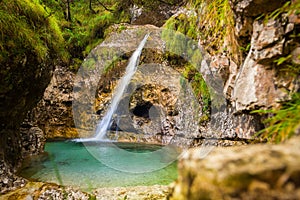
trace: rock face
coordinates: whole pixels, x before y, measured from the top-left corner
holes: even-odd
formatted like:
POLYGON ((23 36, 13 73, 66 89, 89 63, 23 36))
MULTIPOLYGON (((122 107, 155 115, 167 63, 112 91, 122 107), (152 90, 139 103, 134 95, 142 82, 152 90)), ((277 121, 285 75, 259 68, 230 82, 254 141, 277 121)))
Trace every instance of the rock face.
MULTIPOLYGON (((290 39, 288 37, 289 32, 285 30, 286 25, 289 23, 281 18, 274 20, 270 19, 266 24, 261 20, 256 20, 253 24, 253 32, 251 40, 251 48, 242 66, 236 79, 233 95, 233 99, 235 100, 237 111, 248 110, 252 110, 255 108, 263 108, 276 107, 277 102, 287 99, 288 92, 294 92, 299 89, 299 85, 294 84, 295 80, 291 77, 284 77, 280 76, 278 68, 274 61, 280 57, 286 55, 286 53, 291 47, 285 42, 290 39), (248 95, 244 95, 246 91, 248 95)), ((300 45, 299 42, 294 48, 300 45)))
POLYGON ((191 200, 196 199, 275 199, 300 199, 300 184, 299 180, 300 174, 300 145, 299 147, 300 137, 298 136, 283 144, 279 145, 265 145, 261 144, 255 145, 237 147, 219 148, 214 149, 210 154, 205 157, 201 153, 201 148, 196 148, 192 149, 185 153, 179 163, 179 176, 173 188, 173 192, 169 198, 178 200, 187 199, 191 200))
POLYGON ((26 133, 26 129, 28 131, 28 128, 39 127, 44 133, 44 137, 48 139, 61 138, 69 138, 78 137, 78 133, 75 129, 74 123, 72 115, 72 102, 73 98, 72 93, 73 89, 74 73, 65 67, 57 66, 54 72, 50 83, 46 89, 42 98, 34 109, 29 113, 27 118, 23 124, 23 132, 30 135, 30 128, 29 131, 29 133, 26 133))
POLYGON ((50 81, 53 69, 53 63, 50 58, 47 58, 44 64, 37 60, 35 55, 27 52, 28 54, 24 54, 21 63, 13 63, 20 61, 20 58, 15 58, 10 65, 1 65, 0 78, 0 100, 0 134, 1 138, 0 143, 0 163, 1 167, 0 176, 0 194, 24 185, 25 180, 15 175, 16 170, 19 165, 23 155, 22 151, 32 144, 23 144, 22 137, 19 129, 21 124, 25 117, 27 112, 34 107, 41 97, 44 90, 50 81))
POLYGON ((265 14, 273 11, 282 6, 287 1, 281 0, 277 0, 279 1, 274 0, 270 1, 264 0, 243 0, 245 1, 230 0, 231 7, 233 11, 235 14, 235 32, 239 38, 239 42, 244 46, 243 44, 246 44, 251 41, 249 40, 251 36, 253 29, 253 24, 254 20, 262 14, 265 14))
POLYGON ((131 26, 127 25, 126 30, 120 33, 114 33, 108 38, 92 52, 90 57, 86 59, 85 63, 89 64, 95 57, 98 62, 93 69, 87 68, 82 68, 79 72, 79 76, 75 84, 75 120, 77 127, 88 130, 93 131, 99 118, 103 117, 111 100, 113 92, 117 84, 117 80, 123 75, 127 60, 141 40, 146 33, 151 32, 151 36, 146 44, 140 59, 140 64, 120 102, 113 118, 113 124, 111 129, 120 131, 120 139, 124 140, 124 133, 133 132, 137 134, 141 141, 149 141, 163 144, 168 143, 176 136, 192 140, 193 136, 198 133, 198 120, 200 113, 199 105, 193 94, 192 90, 184 80, 180 72, 184 70, 185 66, 181 63, 171 65, 166 57, 168 39, 162 38, 163 30, 153 26, 131 26), (106 60, 104 53, 106 51, 111 51, 109 56, 113 59, 113 53, 126 60, 113 63, 113 66, 108 66, 109 70, 103 73, 102 69, 105 64, 106 60), (96 93, 96 98, 92 95, 96 93))
POLYGON ((159 27, 163 25, 166 20, 172 16, 183 2, 178 0, 167 0, 165 1, 150 1, 142 2, 144 1, 139 2, 139 1, 132 5, 130 9, 131 17, 131 24, 136 25, 142 25, 151 24, 159 27))
MULTIPOLYGON (((294 55, 298 50, 300 44, 298 40, 292 36, 299 31, 299 15, 292 13, 288 15, 284 13, 275 18, 271 18, 267 20, 259 19, 258 16, 269 14, 283 5, 286 1, 278 1, 271 3, 268 1, 257 1, 253 0, 237 1, 233 0, 229 2, 235 15, 235 33, 238 42, 242 47, 250 46, 250 50, 246 54, 240 65, 237 61, 233 61, 227 53, 212 55, 207 55, 206 61, 201 68, 203 74, 208 77, 208 80, 214 80, 218 77, 226 102, 226 107, 212 114, 211 127, 217 126, 218 132, 204 129, 202 132, 206 132, 205 137, 228 138, 251 138, 256 132, 264 127, 260 116, 251 114, 251 111, 258 109, 278 108, 279 102, 284 101, 289 99, 291 93, 299 91, 300 86, 299 81, 299 73, 294 74, 286 70, 288 65, 297 63, 297 59, 294 55), (276 63, 279 58, 287 57, 291 54, 291 59, 287 59, 287 63, 279 64, 276 63)), ((229 44, 225 40, 224 44, 229 44)))
POLYGON ((91 195, 68 187, 64 187, 64 188, 54 184, 38 182, 30 182, 24 187, 6 194, 1 197, 0 198, 1 199, 36 199, 40 200, 53 199, 64 199, 83 200, 88 200, 96 197, 91 195))
POLYGON ((0 186, 1 190, 0 191, 0 195, 20 187, 23 187, 27 182, 26 180, 16 175, 13 167, 3 160, 0 160, 0 182, 0 186))

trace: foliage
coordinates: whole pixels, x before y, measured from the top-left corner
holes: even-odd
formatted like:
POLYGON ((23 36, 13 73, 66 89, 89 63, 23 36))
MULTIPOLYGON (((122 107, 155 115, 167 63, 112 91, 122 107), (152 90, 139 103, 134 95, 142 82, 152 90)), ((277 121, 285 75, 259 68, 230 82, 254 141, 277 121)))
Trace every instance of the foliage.
POLYGON ((67 57, 63 47, 64 40, 60 29, 55 18, 53 16, 49 16, 43 7, 35 0, 18 0, 12 1, 4 0, 0 2, 0 48, 1 52, 0 57, 0 62, 4 63, 8 61, 13 57, 17 57, 17 55, 21 55, 28 51, 30 51, 37 56, 38 60, 43 61, 50 54, 57 54, 63 58, 67 57))
POLYGON ((291 100, 287 102, 282 103, 282 105, 280 109, 263 110, 259 110, 252 112, 255 113, 272 115, 268 118, 264 121, 266 128, 258 132, 257 135, 258 136, 271 142, 275 142, 278 143, 283 141, 289 138, 293 135, 295 134, 295 130, 300 127, 300 93, 298 92, 293 95, 291 100))
POLYGON ((41 2, 46 8, 51 7, 53 10, 47 9, 48 14, 54 16, 60 21, 61 29, 62 29, 64 38, 66 42, 66 48, 70 53, 72 57, 70 66, 74 71, 78 68, 80 64, 79 60, 83 60, 93 48, 99 44, 103 39, 104 35, 104 31, 111 25, 116 23, 129 22, 129 13, 126 11, 128 2, 125 1, 111 0, 92 1, 92 11, 89 6, 89 2, 84 0, 72 1, 70 9, 71 9, 72 21, 70 22, 66 19, 64 14, 66 7, 65 3, 63 1, 51 0, 41 0, 41 2))
MULTIPOLYGON (((166 48, 168 51, 165 56, 171 65, 182 66, 179 70, 184 78, 189 82, 191 86, 195 96, 202 106, 202 116, 199 122, 203 122, 209 120, 211 102, 211 98, 209 90, 207 85, 200 72, 199 67, 201 66, 202 58, 202 54, 200 49, 194 47, 198 44, 195 40, 198 36, 198 32, 196 31, 194 22, 196 22, 196 15, 191 14, 189 17, 185 14, 179 14, 176 18, 172 18, 167 21, 165 25, 166 29, 162 31, 162 37, 165 42, 166 48)), ((184 81, 181 83, 184 84, 184 81)))
POLYGON ((234 59, 239 60, 236 55, 240 55, 240 50, 234 35, 234 18, 233 13, 230 7, 228 0, 189 0, 188 3, 193 10, 187 11, 188 15, 183 13, 175 17, 171 17, 165 24, 164 27, 169 29, 176 30, 184 34, 193 39, 200 39, 203 43, 205 40, 205 46, 209 52, 213 54, 220 51, 229 51, 234 59), (227 39, 228 43, 226 49, 222 48, 225 38, 227 39))
POLYGON ((202 119, 209 119, 210 109, 211 99, 209 90, 207 85, 201 74, 195 67, 190 64, 187 64, 184 69, 182 76, 189 81, 195 96, 197 96, 196 97, 202 105, 202 119))
POLYGON ((298 1, 287 1, 283 6, 277 9, 272 12, 267 14, 263 14, 258 17, 257 19, 265 18, 263 19, 266 21, 268 21, 270 19, 275 19, 279 17, 283 14, 285 13, 285 14, 289 15, 293 14, 298 15, 300 12, 300 2, 298 1))
POLYGON ((197 17, 195 12, 194 14, 190 16, 186 15, 188 14, 182 13, 176 17, 172 17, 168 20, 167 21, 164 26, 165 28, 178 31, 187 36, 193 39, 197 39, 199 36, 199 31, 198 33, 196 29, 197 27, 197 17))
POLYGON ((137 6, 145 8, 146 10, 150 9, 157 8, 161 5, 177 5, 185 1, 179 0, 131 0, 132 4, 137 5, 137 6))

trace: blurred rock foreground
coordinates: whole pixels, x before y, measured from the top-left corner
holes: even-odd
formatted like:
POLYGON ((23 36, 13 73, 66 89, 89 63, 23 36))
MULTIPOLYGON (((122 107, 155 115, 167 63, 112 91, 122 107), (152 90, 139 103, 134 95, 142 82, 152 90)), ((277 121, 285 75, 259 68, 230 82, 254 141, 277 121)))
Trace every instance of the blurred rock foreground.
POLYGON ((282 144, 276 145, 257 144, 245 146, 227 147, 217 147, 210 152, 207 156, 203 156, 201 147, 191 149, 184 153, 182 157, 179 161, 179 176, 177 181, 170 186, 144 186, 132 187, 100 188, 93 191, 88 194, 69 188, 65 188, 52 184, 33 182, 28 183, 25 187, 9 193, 1 197, 0 199, 50 199, 54 197, 62 200, 64 193, 68 195, 66 199, 88 199, 92 197, 105 200, 128 199, 137 200, 163 199, 178 200, 233 199, 237 200, 274 199, 278 199, 293 200, 300 199, 300 137, 298 136, 282 144))
POLYGON ((280 145, 260 144, 244 146, 229 147, 225 148, 219 147, 215 148, 210 154, 203 158, 201 154, 201 149, 197 148, 191 149, 184 154, 178 165, 179 177, 173 187, 173 191, 170 195, 170 199, 175 200, 180 200, 184 199, 188 200, 203 199, 243 199, 247 200, 262 199, 300 199, 300 137, 298 136, 280 145))

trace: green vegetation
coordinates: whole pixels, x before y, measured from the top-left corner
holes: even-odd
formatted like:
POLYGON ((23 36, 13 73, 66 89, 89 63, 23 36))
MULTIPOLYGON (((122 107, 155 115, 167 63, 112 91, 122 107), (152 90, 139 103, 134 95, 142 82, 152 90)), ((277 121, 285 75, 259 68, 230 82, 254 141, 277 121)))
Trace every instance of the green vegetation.
POLYGON ((165 24, 164 27, 170 29, 178 31, 193 39, 199 39, 203 42, 205 47, 209 52, 213 54, 224 51, 229 52, 233 59, 238 60, 238 56, 240 55, 240 50, 234 35, 234 19, 233 13, 230 7, 228 0, 189 0, 188 4, 192 9, 175 17, 171 17, 165 24), (226 37, 227 42, 226 47, 222 46, 226 37))
POLYGON ((205 121, 209 119, 210 112, 210 108, 211 100, 209 89, 206 84, 206 83, 201 74, 195 67, 190 64, 187 64, 184 69, 184 70, 182 74, 184 78, 188 80, 193 90, 195 96, 202 106, 202 116, 200 120, 201 122, 205 121))
MULTIPOLYGON (((289 55, 283 56, 279 58, 274 61, 279 69, 277 70, 282 74, 292 76, 298 76, 300 73, 300 64, 294 63, 292 57, 293 57, 290 53, 289 55)), ((297 59, 300 60, 300 56, 299 54, 297 59)), ((300 39, 300 35, 298 38, 300 39)))
POLYGON ((81 62, 94 47, 101 42, 104 36, 104 32, 107 27, 114 23, 129 22, 129 15, 126 2, 114 0, 89 1, 81 0, 69 2, 70 7, 68 8, 65 0, 20 0, 12 1, 4 0, 0 2, 0 35, 1 39, 0 44, 0 62, 4 65, 14 57, 17 63, 20 62, 22 56, 27 55, 29 51, 36 55, 38 61, 43 61, 50 56, 54 58, 56 54, 60 58, 59 60, 68 64, 70 68, 75 70, 80 66, 81 62), (66 9, 70 12, 70 16, 66 16, 66 9))
POLYGON ((69 8, 71 19, 66 18, 66 3, 62 0, 41 0, 41 4, 45 6, 49 15, 53 16, 60 21, 61 28, 66 42, 66 49, 71 55, 70 68, 76 70, 80 65, 82 60, 87 56, 89 52, 103 40, 106 29, 111 25, 117 23, 129 22, 128 2, 124 1, 112 0, 90 1, 81 0, 70 2, 70 8, 69 8), (52 10, 48 9, 52 7, 52 10))
POLYGON ((165 28, 178 31, 187 36, 193 39, 197 39, 199 36, 199 32, 197 32, 197 17, 195 12, 193 15, 189 16, 183 12, 176 17, 172 17, 168 20, 167 21, 164 26, 165 28))
POLYGON ((283 141, 289 138, 293 135, 294 135, 297 128, 300 128, 300 93, 295 93, 290 101, 282 103, 281 109, 261 110, 255 111, 252 113, 267 114, 272 116, 268 118, 264 121, 266 128, 258 132, 257 135, 258 136, 264 139, 266 139, 270 142, 274 142, 278 143, 283 141))
MULTIPOLYGON (((276 108, 269 110, 257 110, 252 113, 256 113, 261 114, 268 118, 264 121, 266 128, 258 132, 256 136, 271 142, 279 143, 289 138, 295 134, 296 129, 300 127, 300 92, 291 94, 291 100, 281 103, 281 108, 276 108)), ((293 77, 297 78, 300 74, 300 65, 294 62, 295 59, 300 59, 300 55, 296 56, 291 54, 286 54, 273 61, 276 65, 276 69, 278 76, 289 77, 293 77)), ((266 22, 271 19, 276 19, 283 14, 292 15, 296 15, 300 14, 300 2, 296 1, 292 3, 291 1, 287 1, 283 6, 277 9, 271 13, 262 15, 256 19, 262 19, 266 22)), ((288 35, 290 39, 299 40, 300 35, 296 30, 288 35)))
POLYGON ((264 18, 265 21, 268 21, 270 19, 275 19, 282 15, 283 14, 291 15, 292 14, 298 15, 300 12, 300 2, 298 1, 293 1, 295 2, 289 1, 287 1, 283 6, 275 10, 271 13, 265 14, 263 14, 256 19, 259 19, 264 18))
POLYGON ((64 40, 56 19, 48 14, 42 6, 36 0, 16 0, 14 1, 4 0, 0 2, 0 51, 1 49, 0 58, 0 62, 4 65, 11 62, 12 57, 17 59, 20 57, 24 56, 25 52, 31 51, 32 53, 36 55, 39 61, 45 60, 50 53, 59 55, 61 58, 66 59, 67 55, 64 51, 63 44, 64 40))

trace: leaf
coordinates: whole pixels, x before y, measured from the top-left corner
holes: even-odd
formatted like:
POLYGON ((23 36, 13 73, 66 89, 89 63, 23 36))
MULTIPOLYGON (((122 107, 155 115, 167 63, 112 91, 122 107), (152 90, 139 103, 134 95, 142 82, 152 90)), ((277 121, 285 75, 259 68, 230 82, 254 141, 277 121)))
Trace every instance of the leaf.
POLYGON ((289 55, 285 57, 280 57, 280 58, 274 61, 277 65, 280 65, 292 57, 292 55, 289 55))

